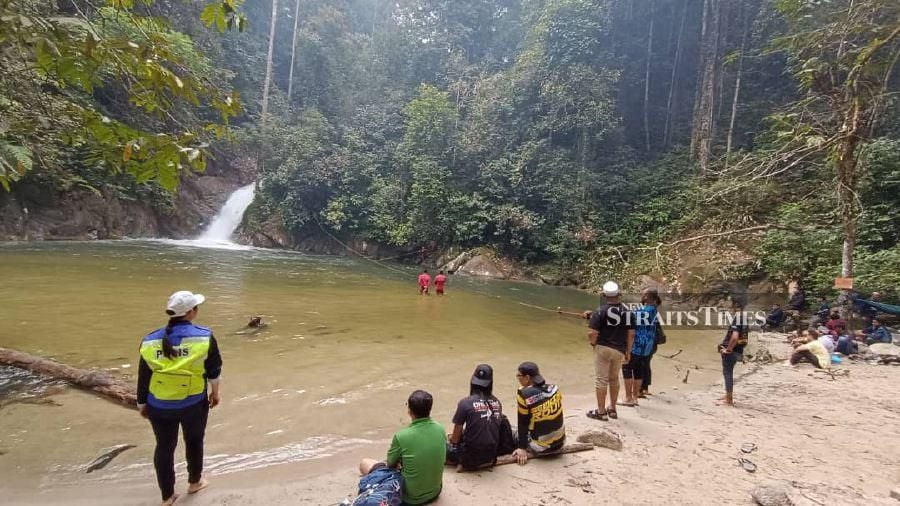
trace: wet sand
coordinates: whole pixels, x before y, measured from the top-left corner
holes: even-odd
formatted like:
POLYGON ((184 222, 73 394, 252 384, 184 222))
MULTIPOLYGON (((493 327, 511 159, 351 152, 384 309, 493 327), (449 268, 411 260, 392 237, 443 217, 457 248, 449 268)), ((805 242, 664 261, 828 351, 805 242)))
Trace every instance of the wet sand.
MULTIPOLYGON (((849 363, 838 367, 850 371, 846 377, 814 373, 811 366, 792 367, 779 363, 739 365, 735 409, 714 405, 722 386, 695 388, 663 388, 636 409, 621 407, 619 421, 597 422, 583 416, 592 405, 589 395, 579 394, 566 396, 566 425, 571 438, 589 430, 607 430, 620 436, 624 445, 622 452, 601 449, 544 460, 534 460, 524 467, 509 465, 478 473, 458 474, 447 468, 439 505, 660 504, 752 504, 749 492, 759 485, 774 482, 785 484, 793 504, 897 504, 888 494, 900 481, 900 412, 895 399, 900 367, 849 363), (755 473, 746 472, 737 461, 744 456, 759 466, 755 473), (748 455, 739 450, 744 443, 753 443, 758 448, 748 455)), ((390 441, 379 439, 329 458, 324 468, 316 460, 210 477, 211 489, 179 500, 178 505, 334 505, 356 488, 355 462, 362 456, 382 456, 390 441)), ((151 473, 142 482, 92 481, 62 486, 46 483, 38 493, 6 490, 5 498, 19 504, 149 505, 159 503, 151 473)), ((776 356, 787 357, 788 347, 777 338, 767 335, 758 340, 776 356)))

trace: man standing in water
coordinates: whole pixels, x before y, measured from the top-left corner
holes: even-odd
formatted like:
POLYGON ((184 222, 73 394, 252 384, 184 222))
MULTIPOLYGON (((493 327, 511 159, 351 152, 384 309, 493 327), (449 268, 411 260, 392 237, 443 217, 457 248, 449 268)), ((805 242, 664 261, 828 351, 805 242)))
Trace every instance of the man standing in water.
POLYGON ((418 277, 418 283, 420 291, 420 295, 429 295, 429 289, 431 282, 431 278, 426 268, 418 277))
POLYGON ((440 270, 438 275, 435 278, 434 282, 436 290, 436 295, 444 295, 444 287, 447 280, 443 270, 440 270))
POLYGON ((632 315, 619 300, 619 286, 614 281, 608 281, 602 286, 606 302, 589 315, 589 342, 593 348, 595 367, 595 385, 597 408, 586 413, 589 418, 604 421, 617 418, 616 404, 619 392, 619 377, 623 362, 630 362, 635 336, 635 327, 632 315), (609 407, 606 406, 607 389, 609 394, 609 407))
POLYGON ((394 435, 384 463, 379 463, 371 459, 364 459, 360 464, 360 470, 365 473, 382 465, 392 468, 400 468, 403 479, 402 494, 403 504, 410 505, 428 504, 436 500, 442 489, 442 479, 446 453, 446 434, 442 425, 429 418, 434 400, 429 393, 422 390, 416 390, 409 397, 407 403, 411 424, 394 435))

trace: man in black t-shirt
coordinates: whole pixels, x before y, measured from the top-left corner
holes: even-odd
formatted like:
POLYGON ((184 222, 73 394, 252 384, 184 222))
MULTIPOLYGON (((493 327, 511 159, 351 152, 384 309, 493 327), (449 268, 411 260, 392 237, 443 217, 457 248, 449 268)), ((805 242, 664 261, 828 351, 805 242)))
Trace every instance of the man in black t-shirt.
POLYGON ((508 421, 503 428, 502 404, 492 393, 492 368, 485 363, 476 367, 470 382, 470 395, 460 400, 453 418, 454 430, 450 437, 450 444, 448 448, 447 459, 450 463, 458 464, 465 470, 472 470, 491 466, 495 463, 501 436, 501 427, 510 432, 508 421))
POLYGON ((606 421, 610 418, 617 419, 616 405, 619 391, 619 376, 622 364, 629 361, 634 341, 635 327, 633 317, 619 299, 619 287, 615 282, 609 281, 602 286, 606 302, 589 315, 589 342, 593 348, 595 365, 595 389, 598 408, 587 413, 588 418, 606 421), (609 394, 609 407, 606 406, 607 389, 609 394))
POLYGON ((732 305, 732 313, 729 317, 729 324, 722 342, 718 347, 722 360, 725 391, 725 396, 720 399, 720 404, 733 406, 733 374, 736 363, 741 361, 744 348, 748 341, 749 329, 747 319, 747 315, 744 311, 744 305, 741 301, 733 300, 732 305))

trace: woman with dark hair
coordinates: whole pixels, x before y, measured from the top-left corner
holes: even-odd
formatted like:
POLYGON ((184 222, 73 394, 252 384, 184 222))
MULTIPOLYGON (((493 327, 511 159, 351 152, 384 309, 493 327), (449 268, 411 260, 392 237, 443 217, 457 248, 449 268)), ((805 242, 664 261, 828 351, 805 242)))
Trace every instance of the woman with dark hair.
POLYGON ((630 360, 622 365, 625 387, 625 401, 621 404, 634 407, 638 405, 638 398, 645 376, 648 372, 651 356, 655 349, 658 329, 657 309, 661 301, 657 291, 652 289, 647 289, 642 292, 641 299, 642 307, 632 313, 635 326, 635 337, 630 356, 630 360))
POLYGON ((167 325, 150 333, 142 340, 138 375, 137 398, 140 415, 149 419, 156 439, 154 464, 164 506, 172 505, 179 496, 175 492, 174 452, 177 446, 179 427, 183 430, 189 485, 187 491, 191 495, 207 487, 208 483, 202 478, 204 439, 209 410, 219 404, 219 378, 221 373, 222 361, 216 341, 210 329, 192 323, 205 299, 203 295, 179 290, 168 299, 166 313, 170 318, 167 325))
POLYGON ((718 350, 721 356, 725 390, 725 396, 719 400, 721 405, 734 406, 733 395, 734 373, 735 365, 743 359, 743 350, 748 341, 749 328, 744 310, 744 304, 735 298, 732 302, 732 314, 729 318, 729 324, 722 342, 718 346, 718 350))
POLYGON ((504 423, 501 403, 492 393, 492 367, 486 364, 476 366, 470 382, 470 395, 459 401, 453 420, 454 428, 449 440, 447 455, 448 462, 459 465, 464 470, 469 471, 491 466, 495 463, 502 441, 502 428, 508 432, 507 441, 512 439, 511 430, 508 422, 504 423))
MULTIPOLYGON (((649 357, 646 362, 646 366, 643 375, 642 381, 639 389, 638 398, 646 398, 651 395, 649 388, 652 382, 652 374, 651 365, 652 359, 657 351, 660 344, 665 344, 666 340, 665 334, 661 324, 657 320, 653 346, 649 357)), ((658 310, 662 303, 661 298, 656 290, 651 290, 655 295, 655 305, 658 315, 658 310)), ((643 294, 642 301, 643 303, 643 294)))

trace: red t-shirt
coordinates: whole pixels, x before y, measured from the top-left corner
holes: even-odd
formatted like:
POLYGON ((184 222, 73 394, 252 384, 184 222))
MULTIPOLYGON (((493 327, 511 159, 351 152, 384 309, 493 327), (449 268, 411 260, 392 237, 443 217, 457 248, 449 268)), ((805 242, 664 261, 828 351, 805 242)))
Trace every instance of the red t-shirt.
POLYGON ((428 287, 431 283, 431 278, 428 274, 424 273, 418 277, 418 283, 420 287, 428 287))
POLYGON ((439 274, 435 279, 435 287, 442 290, 447 279, 445 275, 441 274, 439 274))

